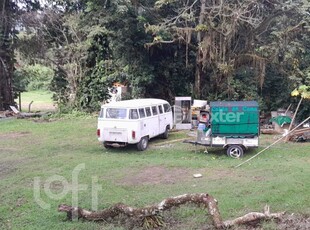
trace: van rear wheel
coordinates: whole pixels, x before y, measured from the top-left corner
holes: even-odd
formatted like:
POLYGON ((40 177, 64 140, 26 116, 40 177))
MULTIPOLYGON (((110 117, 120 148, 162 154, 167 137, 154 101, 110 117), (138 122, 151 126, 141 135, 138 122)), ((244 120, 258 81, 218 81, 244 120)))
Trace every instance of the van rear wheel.
POLYGON ((103 143, 104 147, 108 149, 113 148, 111 145, 109 145, 105 142, 103 143))
POLYGON ((148 137, 142 137, 140 141, 139 142, 138 144, 137 142, 137 148, 139 151, 143 151, 147 149, 148 145, 148 137))

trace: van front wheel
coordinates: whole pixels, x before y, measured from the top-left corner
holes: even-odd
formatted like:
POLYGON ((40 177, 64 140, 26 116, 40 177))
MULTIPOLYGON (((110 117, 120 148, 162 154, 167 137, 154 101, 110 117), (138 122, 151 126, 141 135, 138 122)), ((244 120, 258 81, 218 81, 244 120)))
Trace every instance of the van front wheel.
POLYGON ((148 137, 142 137, 138 144, 137 143, 137 148, 139 151, 143 151, 147 149, 148 145, 148 137))
POLYGON ((167 126, 164 133, 161 135, 161 138, 166 139, 168 138, 168 134, 169 130, 168 126, 167 126))

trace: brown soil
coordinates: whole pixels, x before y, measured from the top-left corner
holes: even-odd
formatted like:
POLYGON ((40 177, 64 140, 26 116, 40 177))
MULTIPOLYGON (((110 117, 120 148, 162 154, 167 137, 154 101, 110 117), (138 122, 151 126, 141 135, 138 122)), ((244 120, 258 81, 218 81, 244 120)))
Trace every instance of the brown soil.
POLYGON ((177 182, 190 180, 192 178, 192 174, 188 169, 180 168, 169 168, 162 166, 150 166, 142 169, 137 172, 128 172, 126 176, 120 181, 121 184, 126 185, 146 185, 167 184, 173 184, 177 182))
MULTIPOLYGON (((214 170, 207 169, 203 168, 197 169, 190 169, 174 167, 170 168, 163 166, 149 166, 142 169, 127 172, 125 177, 120 180, 119 184, 131 186, 142 185, 149 185, 168 184, 172 184, 186 182, 194 179, 193 174, 201 173, 203 178, 208 178, 208 180, 219 180, 223 178, 228 178, 245 177, 242 173, 240 175, 233 171, 228 169, 214 170)), ((259 177, 255 177, 250 180, 259 181, 265 180, 265 178, 259 177)))
POLYGON ((31 132, 12 132, 8 133, 0 134, 0 138, 1 140, 6 139, 13 139, 26 136, 27 135, 31 134, 31 132))

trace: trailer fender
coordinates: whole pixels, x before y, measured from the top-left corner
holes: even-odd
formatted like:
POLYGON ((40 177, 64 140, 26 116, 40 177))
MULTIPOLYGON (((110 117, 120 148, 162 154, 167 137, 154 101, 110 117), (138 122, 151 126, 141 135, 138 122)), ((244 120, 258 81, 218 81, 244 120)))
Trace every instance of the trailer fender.
MULTIPOLYGON (((248 147, 243 145, 244 144, 236 144, 241 147, 242 147, 242 148, 244 151, 248 149, 248 147)), ((222 147, 227 150, 232 144, 226 144, 222 147)))

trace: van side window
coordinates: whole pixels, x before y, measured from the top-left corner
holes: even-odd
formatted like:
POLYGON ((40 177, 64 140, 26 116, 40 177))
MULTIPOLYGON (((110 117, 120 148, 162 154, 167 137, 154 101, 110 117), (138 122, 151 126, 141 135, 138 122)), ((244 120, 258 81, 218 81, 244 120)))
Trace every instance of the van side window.
POLYGON ((136 109, 130 109, 129 118, 130 119, 139 119, 138 110, 136 109))
POLYGON ((152 115, 151 112, 150 107, 146 107, 145 110, 146 110, 146 114, 148 117, 152 115))
POLYGON ((157 107, 156 106, 152 106, 152 111, 153 115, 157 115, 158 114, 157 107))
POLYGON ((170 112, 171 110, 170 106, 171 105, 167 104, 162 105, 164 106, 164 110, 165 114, 166 112, 170 112))
POLYGON ((140 108, 139 111, 140 118, 144 118, 146 116, 144 108, 140 108))
POLYGON ((164 113, 163 112, 162 105, 158 105, 158 109, 160 114, 164 113))
POLYGON ((106 118, 121 119, 125 119, 126 117, 127 109, 119 108, 107 108, 106 111, 106 118))

